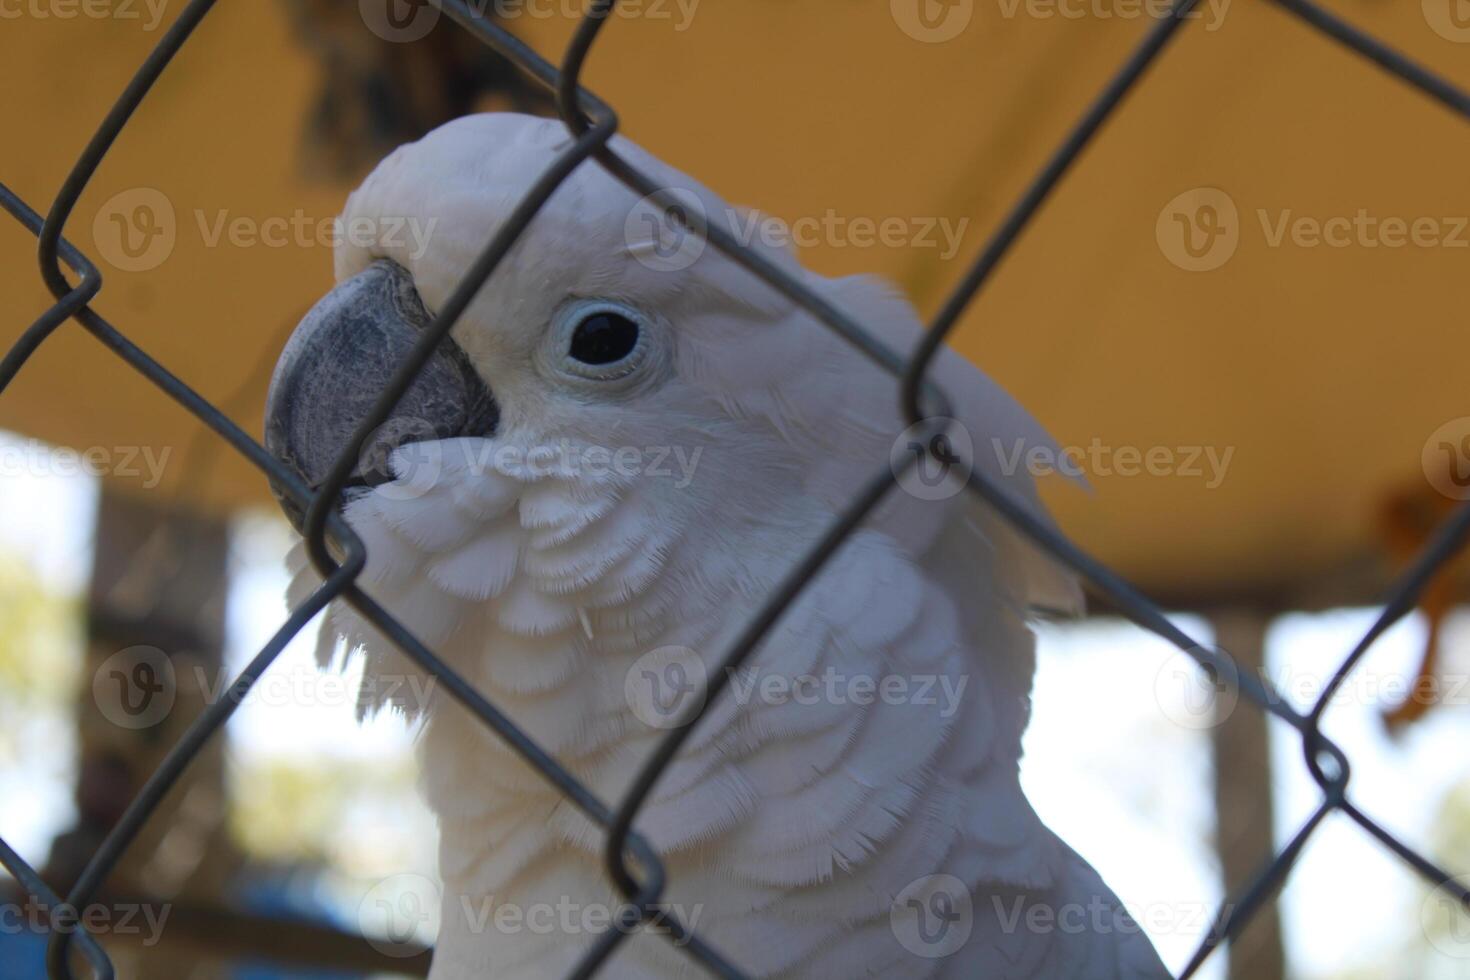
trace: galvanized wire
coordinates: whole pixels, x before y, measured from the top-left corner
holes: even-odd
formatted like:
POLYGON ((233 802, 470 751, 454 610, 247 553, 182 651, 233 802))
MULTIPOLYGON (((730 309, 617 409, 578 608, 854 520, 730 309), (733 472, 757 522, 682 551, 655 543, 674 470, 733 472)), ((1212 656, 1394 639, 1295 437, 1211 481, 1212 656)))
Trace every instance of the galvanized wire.
MULTIPOLYGON (((576 167, 591 159, 637 193, 663 203, 670 220, 683 222, 760 281, 784 295, 901 381, 900 404, 909 421, 941 429, 949 401, 927 381, 927 369, 940 346, 1065 175, 1180 29, 1197 0, 1175 0, 1097 97, 1012 208, 937 314, 912 356, 905 358, 784 270, 697 215, 674 211, 658 185, 608 145, 619 124, 614 109, 580 84, 582 69, 617 0, 593 0, 561 63, 554 66, 463 0, 432 0, 443 12, 553 94, 572 141, 537 181, 483 251, 381 394, 318 492, 313 493, 233 422, 90 308, 104 283, 99 269, 62 236, 74 207, 123 127, 217 0, 191 0, 126 87, 71 170, 45 219, 1 183, 0 205, 37 237, 41 276, 57 302, 22 333, 0 362, 0 393, 59 326, 72 319, 271 479, 305 512, 309 554, 325 581, 288 619, 233 683, 229 694, 208 705, 159 765, 62 900, 15 850, 0 840, 0 861, 29 895, 50 909, 49 974, 71 978, 69 950, 74 941, 98 978, 112 977, 112 963, 76 913, 91 901, 162 799, 284 648, 331 600, 342 600, 356 609, 606 833, 606 871, 627 900, 618 924, 601 934, 571 976, 593 978, 635 925, 658 916, 670 939, 717 977, 741 978, 739 966, 658 905, 667 881, 658 853, 633 829, 643 805, 689 735, 723 692, 727 677, 747 658, 833 554, 901 478, 885 461, 875 461, 874 475, 756 612, 712 673, 708 695, 673 725, 615 807, 600 799, 355 584, 366 560, 365 547, 338 513, 341 491, 367 437, 386 420, 421 369, 547 199, 576 167)), ((1350 760, 1321 730, 1331 697, 1382 633, 1413 609, 1428 583, 1470 538, 1470 504, 1461 507, 1440 529, 1388 598, 1375 624, 1342 662, 1308 714, 1295 711, 1262 678, 1193 640, 1137 589, 1011 498, 1004 489, 972 469, 967 488, 1050 554, 1083 577, 1094 592, 1138 625, 1166 639, 1298 732, 1309 770, 1323 792, 1320 805, 1280 852, 1270 857, 1244 889, 1226 901, 1181 977, 1193 976, 1217 946, 1234 938, 1282 884, 1325 817, 1339 811, 1421 875, 1470 910, 1470 892, 1445 871, 1384 829, 1349 799, 1350 760)), ((1469 121, 1470 95, 1308 0, 1270 0, 1469 121)))

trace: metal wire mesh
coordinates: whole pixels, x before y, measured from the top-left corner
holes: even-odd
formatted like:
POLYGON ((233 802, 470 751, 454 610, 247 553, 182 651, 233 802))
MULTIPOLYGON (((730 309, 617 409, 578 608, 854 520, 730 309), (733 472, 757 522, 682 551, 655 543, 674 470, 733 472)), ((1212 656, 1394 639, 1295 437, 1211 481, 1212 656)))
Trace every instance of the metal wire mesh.
MULTIPOLYGON (((735 961, 713 948, 659 903, 667 879, 659 856, 634 829, 640 809, 694 727, 776 621, 900 477, 885 459, 815 546, 791 569, 710 674, 710 689, 667 734, 616 805, 598 798, 355 584, 365 562, 365 547, 333 508, 366 439, 389 415, 449 330, 548 198, 574 169, 590 158, 640 195, 666 202, 670 220, 680 221, 901 379, 902 408, 909 422, 939 431, 948 401, 924 379, 932 357, 1059 181, 1182 26, 1197 0, 1176 0, 1103 89, 1020 197, 935 317, 917 350, 907 360, 878 341, 855 321, 722 229, 675 208, 655 182, 608 148, 619 123, 614 109, 579 84, 582 67, 617 0, 592 0, 559 67, 551 64, 463 0, 431 0, 448 16, 552 93, 573 140, 518 204, 392 378, 315 495, 216 407, 184 384, 90 307, 103 285, 98 268, 62 236, 75 205, 123 127, 217 0, 191 0, 132 79, 74 166, 44 219, 1 183, 0 205, 37 237, 41 275, 57 302, 23 332, 0 363, 0 392, 55 330, 72 319, 277 483, 307 514, 305 537, 324 584, 281 627, 224 694, 209 705, 152 774, 63 900, 20 855, 0 840, 0 861, 31 896, 51 909, 47 967, 52 977, 69 977, 72 942, 101 979, 113 977, 112 964, 77 912, 93 898, 164 796, 291 639, 332 600, 348 602, 606 832, 606 870, 626 899, 617 926, 602 933, 573 972, 575 978, 593 977, 634 927, 658 919, 664 934, 715 976, 743 977, 735 961)), ((1322 718, 1334 695, 1378 638, 1414 607, 1430 580, 1470 537, 1470 505, 1464 505, 1440 528, 1389 597, 1372 627, 1337 668, 1310 711, 1299 713, 1252 671, 1241 672, 1222 654, 1196 643, 1126 581, 1012 501, 1000 487, 969 467, 968 488, 1046 551, 1081 575, 1095 592, 1134 622, 1170 641, 1253 703, 1293 727, 1323 798, 1313 814, 1238 894, 1227 898, 1181 977, 1193 976, 1218 945, 1234 939, 1291 872, 1307 841, 1330 813, 1338 811, 1469 910, 1470 890, 1383 828, 1347 798, 1350 760, 1322 731, 1322 718)), ((1470 96, 1308 0, 1271 1, 1470 121, 1470 96)))

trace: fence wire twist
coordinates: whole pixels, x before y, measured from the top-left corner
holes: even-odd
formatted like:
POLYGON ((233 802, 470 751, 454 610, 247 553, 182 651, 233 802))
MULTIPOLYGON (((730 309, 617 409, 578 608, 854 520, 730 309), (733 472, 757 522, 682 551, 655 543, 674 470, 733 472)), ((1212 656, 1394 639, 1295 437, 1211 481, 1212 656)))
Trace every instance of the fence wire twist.
MULTIPOLYGON (((484 250, 379 397, 319 490, 314 494, 223 413, 138 347, 89 306, 102 288, 101 273, 62 233, 81 195, 134 111, 217 0, 191 0, 126 87, 71 170, 45 218, 0 183, 0 205, 37 237, 41 275, 57 302, 24 331, 0 362, 0 393, 53 331, 72 319, 272 479, 305 511, 308 551, 325 581, 285 622, 225 693, 205 709, 158 766, 62 900, 21 856, 0 839, 0 862, 30 895, 50 908, 47 966, 51 977, 69 979, 72 942, 101 980, 113 977, 113 964, 77 913, 94 897, 164 796, 288 643, 332 600, 354 607, 606 832, 606 870, 626 899, 619 925, 602 933, 570 976, 592 978, 635 926, 657 918, 671 940, 716 977, 743 978, 737 966, 658 904, 667 880, 659 856, 633 828, 640 809, 698 721, 720 697, 727 680, 827 561, 902 476, 885 461, 817 543, 783 579, 711 674, 709 696, 684 715, 656 749, 616 808, 596 796, 355 584, 367 558, 363 545, 335 508, 368 435, 384 422, 444 337, 546 201, 576 167, 591 159, 633 190, 665 204, 666 211, 901 380, 901 408, 909 423, 939 426, 949 401, 924 378, 929 364, 951 330, 1071 166, 1172 39, 1198 0, 1175 0, 1091 104, 1000 224, 907 359, 883 345, 854 320, 722 229, 676 207, 655 182, 608 147, 619 121, 612 107, 580 85, 581 71, 617 0, 592 0, 559 66, 552 64, 462 0, 430 0, 450 18, 554 94, 560 116, 574 140, 544 172, 484 250)), ((1420 874, 1470 909, 1470 889, 1388 832, 1347 798, 1350 760, 1322 731, 1321 720, 1333 696, 1378 638, 1412 609, 1435 573, 1459 551, 1470 534, 1470 504, 1463 505, 1446 521, 1393 590, 1375 623, 1337 668, 1310 711, 1300 714, 1253 672, 1240 672, 1223 654, 1196 643, 1128 582, 1017 504, 995 483, 971 468, 967 488, 1063 564, 1080 574, 1097 594, 1138 625, 1164 638, 1298 732, 1308 768, 1324 795, 1313 814, 1237 895, 1228 897, 1181 976, 1192 977, 1220 944, 1235 938, 1290 873, 1308 840, 1329 814, 1339 810, 1420 874)), ((1470 95, 1308 0, 1268 0, 1469 120, 1470 95)))

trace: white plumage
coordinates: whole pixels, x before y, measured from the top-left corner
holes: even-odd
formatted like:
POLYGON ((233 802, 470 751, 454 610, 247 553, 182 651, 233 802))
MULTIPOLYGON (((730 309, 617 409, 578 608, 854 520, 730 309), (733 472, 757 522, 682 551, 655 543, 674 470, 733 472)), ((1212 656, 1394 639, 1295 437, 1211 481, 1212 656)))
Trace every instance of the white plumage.
MULTIPOLYGON (((626 235, 636 196, 589 161, 554 194, 452 332, 501 406, 497 433, 399 449, 397 480, 356 495, 345 512, 370 547, 364 586, 605 800, 617 801, 665 731, 639 718, 625 692, 629 671, 653 650, 681 646, 711 666, 786 571, 884 462, 901 429, 896 385, 828 330, 710 247, 686 270, 651 269, 626 235), (638 362, 624 378, 592 379, 567 371, 560 326, 570 303, 610 300, 640 316, 638 362), (531 465, 537 447, 580 463, 621 447, 639 451, 637 466, 531 465), (656 474, 648 466, 657 451, 695 465, 656 474)), ((716 703, 657 787, 636 825, 667 859, 670 901, 752 977, 1164 977, 1148 939, 1111 914, 1118 901, 1085 862, 1042 825, 1018 787, 1018 765, 1034 661, 1029 609, 1076 610, 1078 587, 967 494, 925 502, 896 489, 779 622, 728 696, 716 703), (903 917, 913 881, 951 875, 971 901, 968 940, 955 949, 915 944, 903 917), (816 698, 765 697, 760 680, 836 677, 816 698), (1079 928, 1029 926, 1025 908, 1066 909, 1094 909, 1079 928), (853 681, 896 677, 910 684, 904 697, 855 697, 853 681)), ((483 926, 467 908, 619 904, 601 865, 602 834, 468 713, 439 694, 425 708, 422 788, 442 824, 443 921, 432 977, 560 978, 572 967, 593 936, 483 926)), ((464 118, 391 155, 348 201, 345 221, 411 218, 435 230, 421 255, 392 240, 346 243, 336 255, 339 281, 386 257, 408 269, 428 310, 438 310, 515 203, 568 140, 561 124, 511 114, 464 118)), ((976 465, 1041 513, 1029 476, 1004 470, 995 444, 1051 445, 1036 423, 985 375, 946 350, 931 375, 949 392, 975 445, 976 465)), ((769 256, 905 352, 920 335, 914 312, 880 283, 864 278, 828 280, 804 271, 789 254, 767 249, 769 256)), ((360 648, 374 671, 402 673, 409 663, 346 609, 333 607, 323 634, 323 657, 360 648)), ((701 976, 692 960, 655 935, 634 935, 606 973, 619 978, 701 976)), ((731 212, 711 193, 620 138, 615 148, 668 185, 694 195, 714 222, 731 212)), ((317 583, 298 552, 294 599, 317 583)))

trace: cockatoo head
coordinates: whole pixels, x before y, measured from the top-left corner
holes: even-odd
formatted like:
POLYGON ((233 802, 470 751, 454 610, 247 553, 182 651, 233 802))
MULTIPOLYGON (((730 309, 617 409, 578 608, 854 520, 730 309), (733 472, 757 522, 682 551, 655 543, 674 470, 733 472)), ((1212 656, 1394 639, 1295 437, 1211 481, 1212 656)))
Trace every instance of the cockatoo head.
MULTIPOLYGON (((433 358, 361 454, 345 495, 347 520, 369 545, 363 584, 431 645, 461 637, 446 653, 461 665, 494 659, 516 685, 573 646, 602 658, 617 645, 644 649, 691 578, 733 590, 749 568, 715 568, 735 552, 789 562, 800 536, 810 535, 886 454, 895 434, 866 419, 878 373, 789 301, 588 160, 555 191, 473 299, 433 358)), ((265 445, 313 488, 318 487, 398 365, 535 182, 570 141, 560 122, 506 113, 461 118, 387 157, 345 205, 336 260, 337 285, 304 319, 279 359, 268 400, 265 445)), ((709 191, 623 139, 613 147, 712 223, 747 220, 709 191)), ((842 304, 841 283, 804 272, 791 254, 755 238, 750 246, 842 304)), ((339 609, 323 632, 376 657, 374 634, 339 609)), ((864 279, 858 302, 912 319, 906 304, 864 279)), ((298 554, 297 600, 311 583, 298 554)))
MULTIPOLYGON (((607 661, 610 648, 646 649, 651 641, 712 649, 715 637, 687 635, 711 618, 688 608, 691 599, 739 603, 764 590, 904 442, 895 382, 799 307, 589 160, 576 167, 525 228, 357 462, 346 496, 345 516, 369 546, 364 582, 427 643, 465 637, 461 663, 496 659, 517 684, 572 647, 607 661)), ((532 186, 571 141, 561 122, 494 113, 457 120, 387 157, 346 204, 336 258, 337 287, 308 314, 281 355, 268 398, 266 447, 316 488, 404 357, 532 186)), ((661 185, 678 205, 724 227, 833 305, 857 317, 897 351, 910 349, 922 330, 910 306, 880 282, 864 277, 830 279, 805 271, 769 232, 775 221, 736 209, 626 140, 614 139, 614 149, 661 185)), ((1025 446, 1051 443, 1025 411, 975 369, 946 350, 930 374, 955 395, 965 426, 1025 446)), ((868 523, 922 552, 952 519, 953 506, 894 493, 868 523)), ((1000 472, 995 454, 975 453, 975 463, 1035 501, 1026 471, 1000 472)), ((332 624, 348 646, 373 648, 344 615, 332 624)))
MULTIPOLYGON (((792 364, 791 336, 752 336, 751 321, 782 319, 790 305, 605 172, 592 160, 581 165, 543 207, 452 329, 452 343, 444 344, 365 451, 349 485, 369 491, 391 483, 431 478, 416 472, 415 444, 440 443, 429 464, 439 477, 472 478, 477 469, 552 471, 603 481, 645 477, 659 455, 672 485, 688 490, 692 459, 735 477, 744 467, 781 467, 779 448, 720 438, 741 426, 740 399, 758 390, 774 391, 792 364), (715 442, 726 451, 704 453, 715 442)), ((393 371, 500 226, 570 138, 560 122, 508 113, 461 118, 390 155, 348 200, 336 260, 338 286, 311 311, 289 343, 273 379, 266 429, 268 447, 313 486, 318 485, 393 371)), ((719 219, 732 212, 710 192, 622 139, 614 147, 673 191, 674 200, 719 219)), ((772 260, 801 273, 785 251, 766 249, 772 260)), ((704 498, 683 494, 684 511, 704 498)))

